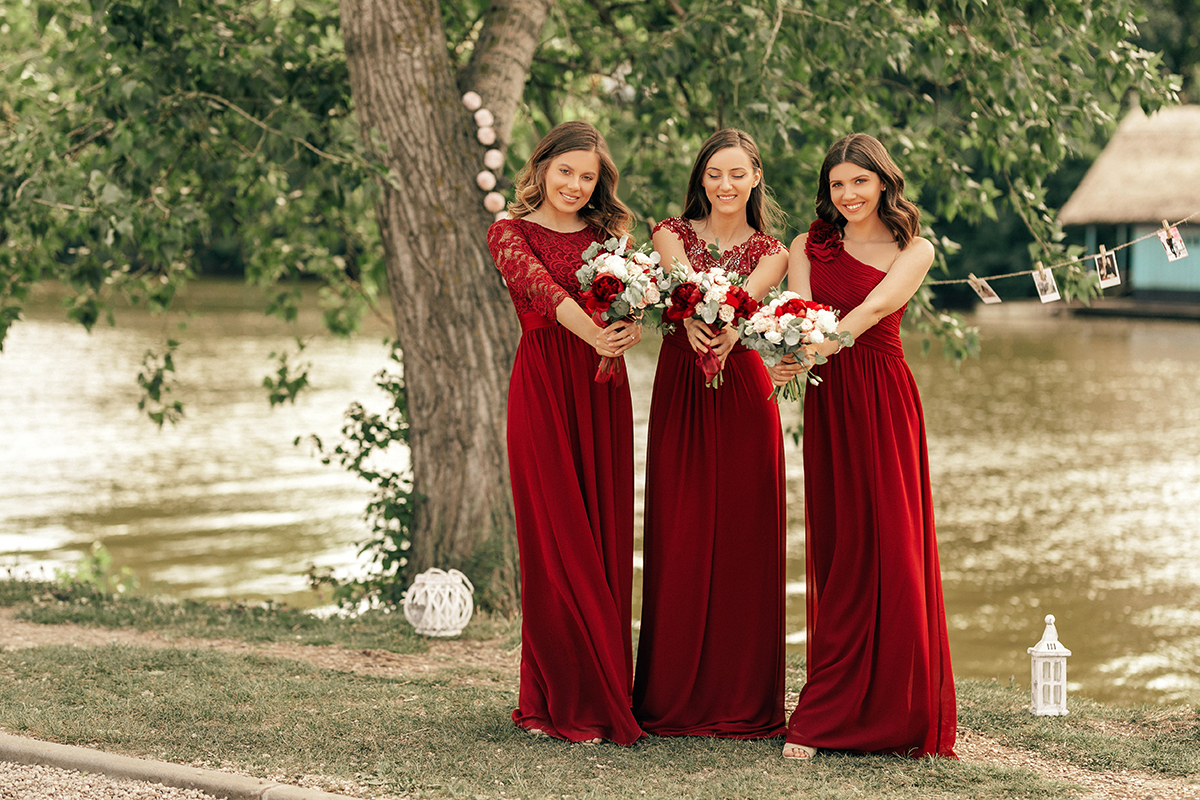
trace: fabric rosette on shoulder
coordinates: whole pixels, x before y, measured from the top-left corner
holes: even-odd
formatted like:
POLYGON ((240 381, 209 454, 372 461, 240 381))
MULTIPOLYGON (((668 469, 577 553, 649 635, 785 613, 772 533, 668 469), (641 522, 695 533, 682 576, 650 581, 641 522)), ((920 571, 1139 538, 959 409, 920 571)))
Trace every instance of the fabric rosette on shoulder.
MULTIPOLYGON (((664 279, 663 272, 659 266, 660 257, 647 243, 636 249, 630 249, 628 236, 591 244, 582 254, 584 265, 575 272, 583 292, 585 308, 596 324, 602 327, 623 320, 638 320, 645 309, 661 302, 660 284, 664 279)), ((613 379, 619 386, 625 379, 623 358, 602 357, 594 379, 602 383, 613 379)))
MULTIPOLYGON (((704 272, 696 272, 676 261, 667 275, 669 294, 664 298, 661 313, 662 327, 669 331, 677 324, 690 318, 702 321, 717 331, 728 326, 736 326, 756 311, 760 305, 743 289, 744 277, 736 273, 729 273, 718 266, 704 272)), ((710 349, 697 356, 697 365, 704 374, 706 387, 714 388, 720 386, 722 366, 720 359, 710 349)))
MULTIPOLYGON (((809 368, 802 374, 810 384, 818 384, 821 379, 810 372, 813 366, 826 362, 827 358, 809 348, 829 340, 837 340, 844 346, 853 345, 853 337, 849 332, 838 332, 839 313, 827 305, 805 300, 793 291, 773 292, 761 307, 739 326, 740 339, 745 346, 759 353, 767 366, 775 366, 789 356, 809 368)), ((786 384, 773 390, 771 396, 772 400, 800 400, 801 375, 797 375, 786 384)))

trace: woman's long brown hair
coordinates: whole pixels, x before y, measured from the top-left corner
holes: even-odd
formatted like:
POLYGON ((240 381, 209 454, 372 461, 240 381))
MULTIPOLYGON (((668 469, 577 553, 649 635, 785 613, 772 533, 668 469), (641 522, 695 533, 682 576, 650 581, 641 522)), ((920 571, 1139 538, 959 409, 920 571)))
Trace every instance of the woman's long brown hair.
POLYGON ((697 220, 706 218, 711 212, 711 205, 703 186, 704 174, 709 161, 717 151, 730 147, 739 147, 748 155, 753 169, 759 171, 761 177, 757 186, 752 189, 746 207, 747 223, 755 229, 772 235, 781 227, 785 216, 772 195, 766 183, 760 152, 754 140, 749 134, 735 128, 726 128, 716 132, 703 144, 696 158, 688 181, 683 214, 684 219, 697 220))
POLYGON ((842 163, 852 163, 877 174, 884 188, 879 200, 878 215, 891 232, 898 246, 903 250, 919 232, 919 208, 904 197, 905 181, 904 176, 881 143, 869 134, 855 133, 838 140, 829 150, 821 167, 816 202, 816 212, 819 217, 844 229, 847 220, 837 209, 831 199, 829 176, 832 169, 842 163))
POLYGON ((541 140, 515 180, 515 201, 509 204, 508 213, 513 218, 525 217, 537 210, 545 200, 545 174, 553 159, 567 152, 582 151, 597 153, 600 167, 596 185, 586 206, 579 211, 579 217, 589 226, 602 232, 608 237, 619 237, 629 232, 633 218, 632 212, 615 196, 619 175, 604 138, 594 126, 584 121, 569 121, 556 126, 541 140))

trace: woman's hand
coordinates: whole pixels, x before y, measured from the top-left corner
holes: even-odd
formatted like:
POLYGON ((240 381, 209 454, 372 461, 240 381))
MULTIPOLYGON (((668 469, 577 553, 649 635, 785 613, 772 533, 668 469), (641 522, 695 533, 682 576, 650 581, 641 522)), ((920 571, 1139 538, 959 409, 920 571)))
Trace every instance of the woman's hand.
POLYGON ((711 337, 711 349, 723 364, 739 338, 736 328, 727 326, 720 329, 716 334, 711 337))
POLYGON ((714 340, 716 336, 708 324, 702 321, 689 317, 683 323, 689 343, 695 352, 702 354, 714 348, 714 340))
POLYGON ((632 346, 640 342, 642 333, 640 324, 632 321, 623 320, 598 330, 593 346, 597 353, 603 357, 617 358, 632 346))
POLYGON ((797 361, 791 355, 787 355, 779 364, 765 367, 773 383, 776 387, 783 386, 798 375, 804 374, 809 369, 808 365, 797 361))

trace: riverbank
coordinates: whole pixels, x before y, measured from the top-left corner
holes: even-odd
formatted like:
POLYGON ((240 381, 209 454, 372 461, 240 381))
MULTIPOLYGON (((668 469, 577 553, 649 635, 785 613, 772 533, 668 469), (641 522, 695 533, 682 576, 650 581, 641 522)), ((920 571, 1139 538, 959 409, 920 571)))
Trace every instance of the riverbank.
MULTIPOLYGON (((0 582, 0 730, 15 735, 244 775, 364 798, 755 798, 799 795, 825 798, 1200 797, 1200 729, 1195 708, 1184 706, 1121 709, 1078 701, 1067 718, 1039 719, 1028 715, 1025 690, 992 681, 959 681, 959 762, 825 754, 807 766, 782 761, 779 740, 746 742, 693 738, 649 739, 631 748, 566 744, 521 734, 507 719, 518 689, 519 628, 514 621, 478 617, 460 640, 432 641, 415 636, 400 615, 375 612, 357 620, 321 620, 289 609, 109 598, 90 592, 71 593, 47 584, 0 582)), ((789 705, 803 681, 802 660, 789 661, 789 705)))

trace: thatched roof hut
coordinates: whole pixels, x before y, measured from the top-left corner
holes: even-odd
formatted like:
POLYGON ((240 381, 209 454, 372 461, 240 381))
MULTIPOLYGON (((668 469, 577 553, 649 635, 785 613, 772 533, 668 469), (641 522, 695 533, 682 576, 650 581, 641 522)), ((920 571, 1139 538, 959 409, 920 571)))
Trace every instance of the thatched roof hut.
POLYGON ((1158 225, 1165 219, 1173 223, 1200 210, 1200 104, 1161 109, 1148 117, 1137 107, 1121 122, 1116 132, 1059 213, 1059 220, 1065 225, 1092 225, 1148 223, 1158 225))

